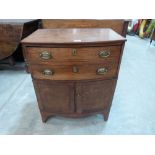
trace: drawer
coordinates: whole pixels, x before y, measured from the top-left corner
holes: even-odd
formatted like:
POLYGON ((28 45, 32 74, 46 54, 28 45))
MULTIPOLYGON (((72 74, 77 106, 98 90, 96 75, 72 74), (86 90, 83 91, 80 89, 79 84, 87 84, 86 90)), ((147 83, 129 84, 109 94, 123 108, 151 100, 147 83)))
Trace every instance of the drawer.
POLYGON ((111 62, 109 63, 93 64, 79 65, 81 64, 67 65, 32 65, 30 66, 31 68, 32 77, 35 79, 40 79, 59 80, 73 80, 96 79, 105 79, 112 78, 117 76, 117 71, 118 63, 116 62, 111 62))
POLYGON ((64 64, 72 64, 72 62, 85 62, 96 63, 109 61, 119 59, 121 48, 121 46, 109 46, 105 47, 98 47, 80 48, 42 48, 34 47, 36 48, 31 47, 27 48, 27 58, 29 63, 34 64, 59 64, 60 62, 64 64))

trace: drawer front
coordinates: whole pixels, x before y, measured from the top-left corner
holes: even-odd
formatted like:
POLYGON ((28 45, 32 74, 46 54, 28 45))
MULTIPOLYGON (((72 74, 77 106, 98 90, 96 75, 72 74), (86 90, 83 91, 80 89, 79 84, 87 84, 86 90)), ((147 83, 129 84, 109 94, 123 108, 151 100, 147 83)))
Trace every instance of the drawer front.
POLYGON ((118 62, 112 62, 108 63, 94 64, 79 65, 81 64, 67 65, 31 65, 31 71, 33 78, 37 79, 41 79, 60 80, 74 80, 93 79, 103 79, 112 78, 117 76, 117 70, 118 62))
POLYGON ((36 48, 38 47, 32 48, 27 48, 27 55, 29 63, 34 64, 60 64, 58 63, 72 64, 72 62, 86 62, 95 63, 104 62, 108 61, 115 60, 119 59, 121 48, 121 46, 109 46, 105 47, 98 47, 80 48, 36 48))

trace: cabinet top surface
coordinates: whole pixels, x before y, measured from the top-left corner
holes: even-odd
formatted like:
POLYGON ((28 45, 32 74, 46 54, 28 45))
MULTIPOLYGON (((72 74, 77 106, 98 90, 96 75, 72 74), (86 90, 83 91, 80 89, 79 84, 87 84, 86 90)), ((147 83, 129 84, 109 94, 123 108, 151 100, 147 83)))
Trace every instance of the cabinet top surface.
POLYGON ((105 28, 66 28, 62 29, 39 29, 24 39, 23 38, 22 43, 27 44, 74 44, 89 43, 116 42, 121 42, 126 40, 126 39, 111 29, 105 28))

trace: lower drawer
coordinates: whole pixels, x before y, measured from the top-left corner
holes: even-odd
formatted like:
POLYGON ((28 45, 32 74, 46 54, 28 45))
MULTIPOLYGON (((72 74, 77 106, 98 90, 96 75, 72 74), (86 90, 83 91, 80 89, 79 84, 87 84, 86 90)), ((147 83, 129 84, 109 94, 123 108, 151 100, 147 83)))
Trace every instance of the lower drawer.
POLYGON ((80 65, 76 65, 78 64, 72 65, 63 65, 65 66, 59 65, 31 65, 30 67, 32 75, 33 78, 37 79, 41 79, 58 80, 72 80, 97 79, 103 79, 112 78, 117 76, 117 71, 118 63, 116 62, 110 62, 112 63, 104 64, 94 64, 88 65, 90 64, 80 65))

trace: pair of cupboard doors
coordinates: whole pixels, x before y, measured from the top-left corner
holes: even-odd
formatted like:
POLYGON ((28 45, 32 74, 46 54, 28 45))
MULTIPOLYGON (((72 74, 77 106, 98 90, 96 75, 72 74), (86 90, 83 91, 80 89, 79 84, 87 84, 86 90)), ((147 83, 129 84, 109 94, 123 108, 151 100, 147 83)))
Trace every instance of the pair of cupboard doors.
POLYGON ((37 95, 40 111, 41 112, 43 121, 45 122, 47 118, 46 114, 52 116, 50 115, 55 115, 59 114, 75 117, 86 115, 94 113, 99 113, 97 112, 103 113, 105 122, 108 118, 108 116, 111 104, 115 89, 116 83, 116 79, 91 81, 84 81, 74 82, 68 81, 70 82, 64 81, 58 81, 42 80, 38 80, 34 79, 33 82, 35 90, 37 95))

